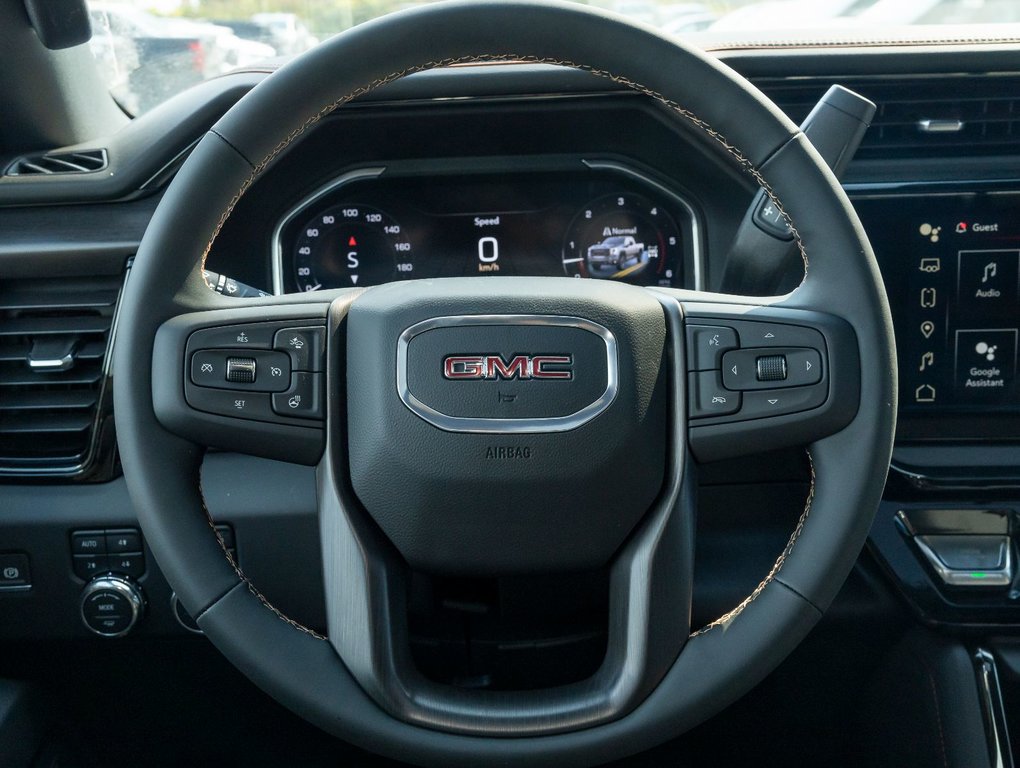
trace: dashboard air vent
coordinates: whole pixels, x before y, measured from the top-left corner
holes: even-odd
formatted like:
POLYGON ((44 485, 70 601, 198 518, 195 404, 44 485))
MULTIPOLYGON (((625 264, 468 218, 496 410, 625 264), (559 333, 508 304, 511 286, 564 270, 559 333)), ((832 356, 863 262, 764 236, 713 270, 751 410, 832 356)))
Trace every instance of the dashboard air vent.
POLYGON ((108 162, 106 149, 97 149, 72 152, 63 152, 28 155, 17 159, 6 170, 6 176, 43 176, 63 174, 78 174, 91 173, 105 169, 108 162))
POLYGON ((0 474, 46 474, 71 475, 82 472, 93 457, 97 429, 105 408, 107 371, 106 360, 121 280, 113 277, 8 280, 0 283, 0 474))
POLYGON ((878 110, 857 154, 858 159, 946 158, 1017 154, 1020 146, 1020 79, 1006 76, 959 76, 901 78, 835 78, 831 81, 796 80, 788 81, 771 80, 759 82, 759 86, 795 122, 800 123, 831 83, 836 82, 860 93, 876 103, 878 110))

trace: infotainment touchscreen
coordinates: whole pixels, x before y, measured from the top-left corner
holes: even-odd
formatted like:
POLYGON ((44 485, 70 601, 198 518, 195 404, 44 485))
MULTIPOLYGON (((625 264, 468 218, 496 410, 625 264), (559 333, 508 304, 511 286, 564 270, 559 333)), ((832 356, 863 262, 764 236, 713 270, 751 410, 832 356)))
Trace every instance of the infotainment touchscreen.
MULTIPOLYGON (((855 199, 854 203, 870 237, 886 282, 896 330, 899 365, 901 414, 956 417, 955 434, 979 436, 977 417, 1007 417, 997 425, 1009 427, 1012 414, 1020 418, 1020 387, 1017 376, 1020 323, 1020 195, 986 194, 855 199), (975 429, 965 430, 967 416, 975 429)), ((982 430, 997 422, 980 419, 982 430)))

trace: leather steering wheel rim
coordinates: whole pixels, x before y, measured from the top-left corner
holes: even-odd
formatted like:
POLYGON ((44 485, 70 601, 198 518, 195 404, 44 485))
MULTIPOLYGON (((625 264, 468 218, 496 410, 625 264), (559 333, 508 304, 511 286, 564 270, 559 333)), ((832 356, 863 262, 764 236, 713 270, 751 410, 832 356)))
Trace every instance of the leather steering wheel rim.
MULTIPOLYGON (((877 265, 856 215, 835 179, 798 129, 741 76, 693 49, 612 15, 574 5, 549 2, 492 3, 454 2, 423 7, 379 19, 334 37, 268 77, 232 108, 203 138, 167 190, 144 237, 122 300, 116 351, 115 404, 124 473, 143 531, 164 575, 212 642, 256 684, 300 715, 345 740, 396 759, 441 765, 471 765, 486 762, 556 765, 591 764, 631 754, 685 732, 747 692, 792 651, 829 605, 859 555, 882 493, 894 434, 896 401, 895 356, 890 314, 877 265), (221 551, 205 511, 198 480, 203 448, 165 428, 153 408, 154 337, 162 324, 183 313, 238 305, 208 291, 200 274, 206 255, 234 206, 251 184, 315 123, 351 99, 410 73, 453 64, 488 61, 524 61, 580 68, 640 91, 717 145, 760 184, 790 218, 807 269, 804 284, 772 305, 793 309, 822 309, 843 318, 854 330, 860 357, 859 404, 850 424, 811 445, 812 492, 799 523, 779 560, 752 595, 725 617, 692 635, 667 673, 642 702, 617 719, 577 731, 507 738, 457 734, 403 722, 383 711, 361 687, 327 641, 275 613, 221 551)), ((731 300, 678 292, 678 298, 731 300)), ((302 300, 278 297, 264 301, 280 304, 302 300)))

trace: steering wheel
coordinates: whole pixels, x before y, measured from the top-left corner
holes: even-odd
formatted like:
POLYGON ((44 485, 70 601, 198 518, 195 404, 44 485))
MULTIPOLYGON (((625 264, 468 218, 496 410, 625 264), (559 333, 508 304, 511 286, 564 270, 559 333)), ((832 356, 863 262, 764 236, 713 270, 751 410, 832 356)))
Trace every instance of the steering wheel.
POLYGON ((442 3, 384 17, 331 39, 267 77, 212 127, 171 182, 144 236, 123 296, 116 351, 115 403, 124 474, 147 541, 177 596, 217 648, 268 694, 337 737, 397 759, 433 765, 581 765, 616 759, 677 736, 739 698, 785 658, 818 620, 854 565, 879 502, 891 452, 896 406, 895 357, 889 310, 874 256, 846 196, 802 133, 742 77, 696 50, 612 15, 568 3, 442 3), (413 72, 465 62, 543 62, 587 71, 638 91, 707 139, 761 186, 789 222, 807 274, 799 288, 787 296, 764 299, 622 285, 614 281, 493 277, 401 282, 372 288, 254 299, 228 299, 209 291, 200 272, 214 241, 244 192, 316 123, 352 99, 413 72), (596 674, 581 682, 525 691, 467 690, 430 681, 410 657, 405 602, 409 566, 426 572, 495 575, 609 568, 608 650, 596 674), (205 510, 198 475, 208 445, 315 466, 329 632, 321 636, 273 607, 230 556, 205 510), (794 445, 809 445, 812 491, 788 543, 752 595, 707 627, 691 628, 696 462, 794 445), (199 363, 208 364, 220 386, 204 386, 199 363), (497 395, 512 385, 512 402, 497 395))

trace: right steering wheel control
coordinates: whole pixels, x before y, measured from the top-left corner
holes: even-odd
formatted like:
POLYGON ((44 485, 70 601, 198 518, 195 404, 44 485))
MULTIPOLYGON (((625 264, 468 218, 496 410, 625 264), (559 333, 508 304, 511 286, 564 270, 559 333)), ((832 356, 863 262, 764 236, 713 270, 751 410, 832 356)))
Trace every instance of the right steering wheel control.
POLYGON ((693 420, 717 416, 732 416, 732 420, 753 419, 808 410, 823 404, 828 394, 825 340, 817 330, 801 326, 753 321, 729 321, 724 325, 703 325, 694 320, 687 328, 689 380, 689 415, 693 420))

